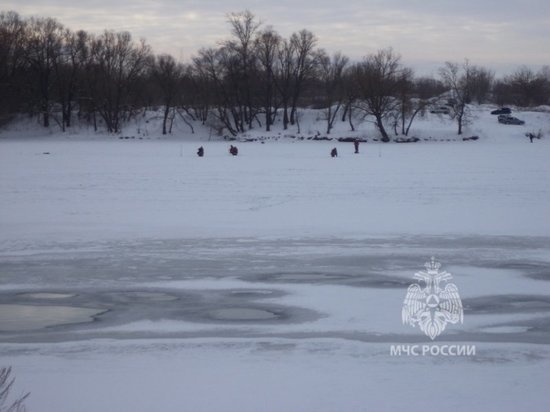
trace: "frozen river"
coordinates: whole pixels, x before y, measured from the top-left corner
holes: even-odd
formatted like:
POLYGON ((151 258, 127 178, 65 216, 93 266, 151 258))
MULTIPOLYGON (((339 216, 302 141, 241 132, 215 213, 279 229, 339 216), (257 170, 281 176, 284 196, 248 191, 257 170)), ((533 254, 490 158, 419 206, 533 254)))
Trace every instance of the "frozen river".
POLYGON ((547 238, 481 236, 477 237, 434 237, 427 236, 359 239, 230 239, 136 240, 131 242, 15 243, 2 251, 0 302, 0 348, 2 362, 13 366, 17 374, 17 389, 30 391, 29 410, 62 411, 157 410, 230 410, 250 411, 309 410, 422 410, 444 404, 453 409, 515 411, 528 406, 533 412, 546 410, 550 380, 550 265, 547 238), (401 324, 401 306, 412 277, 433 254, 453 276, 464 305, 464 324, 451 325, 432 343, 419 329, 401 324), (476 345, 475 357, 391 356, 391 345, 427 345, 476 345), (429 397, 420 396, 428 388, 438 395, 429 397))
POLYGON ((260 337, 310 338, 319 337, 342 338, 371 342, 416 341, 423 338, 419 331, 401 324, 400 310, 414 272, 423 269, 424 262, 434 255, 453 276, 462 298, 465 318, 463 325, 453 325, 443 339, 469 341, 550 343, 550 264, 547 253, 550 243, 549 238, 506 237, 397 237, 362 239, 289 239, 285 240, 233 239, 150 240, 124 242, 34 244, 32 248, 21 246, 3 252, 0 270, 3 281, 0 291, 0 337, 3 342, 56 342, 102 338, 260 337))
POLYGON ((533 145, 507 137, 503 142, 487 141, 441 144, 364 146, 358 156, 342 143, 337 160, 327 156, 331 145, 298 143, 242 144, 237 159, 227 155, 226 142, 205 143, 206 157, 195 157, 196 143, 31 140, 1 142, 0 169, 0 366, 12 366, 17 379, 13 395, 30 390, 29 411, 297 411, 392 410, 547 411, 550 400, 550 249, 548 157, 550 146, 545 140, 533 145), (402 307, 413 277, 433 255, 452 276, 464 308, 463 323, 448 324, 434 342, 416 327, 402 324, 402 307), (476 345, 474 356, 392 356, 391 346, 402 347, 476 345))

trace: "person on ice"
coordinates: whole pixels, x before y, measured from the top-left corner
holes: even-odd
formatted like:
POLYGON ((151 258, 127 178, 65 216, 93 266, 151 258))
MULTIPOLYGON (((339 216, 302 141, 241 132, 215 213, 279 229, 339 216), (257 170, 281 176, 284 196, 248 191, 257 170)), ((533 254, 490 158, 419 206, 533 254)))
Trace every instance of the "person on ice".
POLYGON ((358 139, 357 138, 354 142, 354 144, 355 152, 353 153, 358 154, 359 152, 359 143, 360 143, 358 139))
POLYGON ((203 157, 204 155, 204 149, 202 146, 198 148, 197 154, 199 157, 203 157))
POLYGON ((231 155, 236 156, 238 155, 238 148, 235 146, 231 145, 229 151, 231 155))
POLYGON ((335 148, 334 147, 331 151, 331 157, 333 157, 333 158, 338 156, 337 149, 335 148))

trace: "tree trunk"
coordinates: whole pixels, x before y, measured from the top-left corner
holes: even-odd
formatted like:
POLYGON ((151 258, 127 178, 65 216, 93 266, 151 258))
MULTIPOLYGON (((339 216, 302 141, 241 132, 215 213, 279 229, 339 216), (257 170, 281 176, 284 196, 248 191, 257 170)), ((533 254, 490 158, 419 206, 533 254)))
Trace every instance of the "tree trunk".
POLYGON ((164 114, 163 119, 163 127, 162 134, 165 135, 167 134, 166 123, 167 125, 167 120, 169 115, 170 105, 167 103, 165 106, 164 114))
POLYGON ((349 102, 344 106, 344 110, 342 116, 341 121, 344 122, 346 121, 348 111, 350 108, 350 104, 349 102))
POLYGON ((271 114, 269 109, 267 107, 266 109, 266 131, 268 132, 270 131, 271 121, 271 114))
POLYGON ((289 121, 288 110, 288 106, 286 102, 284 102, 283 111, 283 126, 284 130, 287 130, 288 128, 289 121))
POLYGON ((295 125, 296 121, 297 104, 301 91, 299 87, 297 85, 297 88, 292 98, 291 107, 290 119, 290 123, 291 125, 295 125))
POLYGON ((73 96, 71 92, 68 97, 67 106, 66 125, 66 126, 70 128, 71 127, 72 119, 72 103, 73 96))
POLYGON ((383 124, 382 117, 379 115, 375 115, 377 128, 378 128, 382 136, 382 141, 384 142, 388 142, 391 140, 390 139, 385 129, 383 124))
POLYGON ((43 126, 47 128, 50 124, 49 119, 48 107, 47 103, 43 105, 43 126))
POLYGON ((352 112, 352 108, 350 103, 348 114, 348 118, 349 124, 351 128, 351 131, 355 131, 355 128, 353 123, 352 112))
POLYGON ((331 133, 330 132, 332 127, 332 109, 330 105, 329 104, 327 115, 327 127, 326 131, 327 135, 331 133))

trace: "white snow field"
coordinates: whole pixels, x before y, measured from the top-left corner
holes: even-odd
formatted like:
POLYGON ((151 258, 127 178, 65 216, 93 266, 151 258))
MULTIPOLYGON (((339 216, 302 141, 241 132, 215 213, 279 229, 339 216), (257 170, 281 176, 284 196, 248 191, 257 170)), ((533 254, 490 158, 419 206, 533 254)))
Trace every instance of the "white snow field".
MULTIPOLYGON (((12 366, 16 379, 10 398, 29 391, 28 411, 395 411, 456 410, 481 411, 547 411, 550 400, 550 117, 548 110, 517 113, 527 126, 500 126, 487 107, 479 107, 464 136, 479 135, 478 141, 464 141, 455 135, 455 125, 438 115, 419 120, 411 134, 422 139, 416 144, 377 143, 371 126, 363 123, 354 134, 340 123, 331 137, 368 137, 355 155, 351 143, 297 140, 278 130, 269 134, 256 130, 243 139, 270 137, 263 142, 231 142, 209 139, 209 131, 198 126, 192 135, 183 124, 174 137, 163 138, 154 133, 154 122, 129 125, 120 138, 94 134, 84 129, 68 134, 47 134, 24 120, 0 132, 0 366, 12 366), (464 323, 450 324, 433 342, 417 328, 402 324, 402 303, 414 275, 434 255, 452 275, 464 307, 464 323), (471 356, 410 355, 411 347, 476 347, 471 356), (547 136, 532 143, 523 134, 540 129, 547 136), (227 152, 230 144, 237 144, 240 154, 234 158, 227 152), (394 357, 390 347, 410 348, 394 357), (202 159, 194 154, 201 144, 206 152, 202 159), (333 146, 339 150, 338 158, 328 156, 333 146)), ((307 111, 301 121, 303 136, 323 135, 319 112, 307 111)))

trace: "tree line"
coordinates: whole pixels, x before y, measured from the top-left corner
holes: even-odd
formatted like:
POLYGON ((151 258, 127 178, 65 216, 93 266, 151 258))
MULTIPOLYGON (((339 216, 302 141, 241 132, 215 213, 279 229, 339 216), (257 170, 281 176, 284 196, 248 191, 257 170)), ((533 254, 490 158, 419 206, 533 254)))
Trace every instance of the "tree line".
POLYGON ((53 18, 23 18, 13 11, 0 13, 0 124, 8 121, 21 112, 38 117, 45 128, 57 124, 63 131, 72 126, 76 118, 112 133, 120 132, 122 125, 146 107, 163 107, 162 134, 170 133, 174 119, 182 119, 192 128, 192 121, 199 121, 222 133, 239 134, 257 126, 270 130, 276 119, 280 119, 285 130, 292 126, 300 129, 299 107, 321 108, 329 135, 336 121, 347 122, 353 131, 356 119, 367 119, 375 124, 386 142, 391 133, 407 135, 414 119, 434 105, 445 103, 457 123, 459 135, 468 117, 468 105, 474 102, 530 106, 550 104, 550 67, 546 66, 537 72, 523 66, 510 75, 497 79, 491 70, 469 63, 446 62, 440 69, 438 77, 420 77, 402 63, 400 56, 393 49, 382 49, 355 63, 341 53, 330 54, 320 47, 314 33, 304 29, 284 38, 272 26, 263 26, 250 11, 228 14, 229 36, 217 46, 199 49, 192 61, 184 64, 168 54, 156 55, 145 40, 135 41, 129 32, 105 31, 99 34, 70 30, 53 18))

